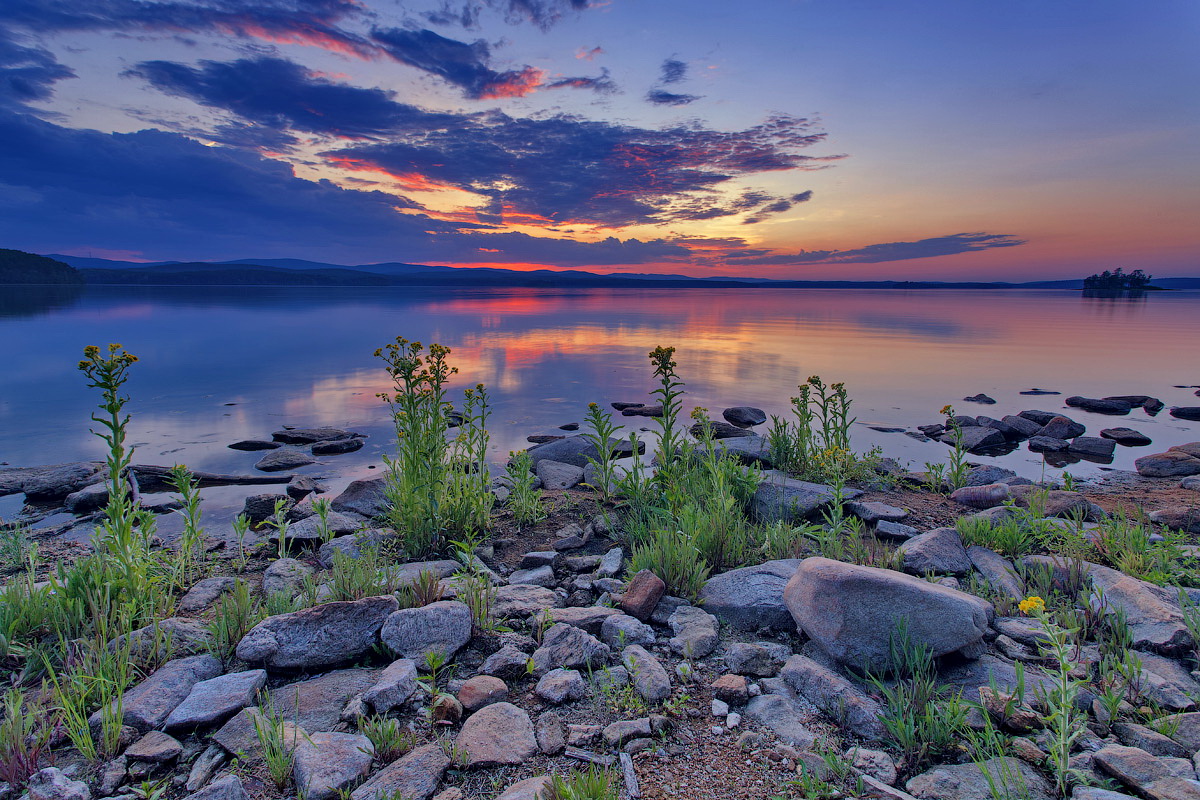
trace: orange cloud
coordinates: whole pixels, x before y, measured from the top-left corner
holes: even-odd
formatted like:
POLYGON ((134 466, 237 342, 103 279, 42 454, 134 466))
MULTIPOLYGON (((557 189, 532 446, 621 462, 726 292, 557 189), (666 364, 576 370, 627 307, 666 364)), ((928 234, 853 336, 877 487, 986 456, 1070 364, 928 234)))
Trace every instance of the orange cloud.
POLYGON ((546 71, 532 67, 526 67, 521 70, 502 73, 480 90, 479 99, 491 99, 511 97, 522 97, 533 92, 544 83, 546 71))

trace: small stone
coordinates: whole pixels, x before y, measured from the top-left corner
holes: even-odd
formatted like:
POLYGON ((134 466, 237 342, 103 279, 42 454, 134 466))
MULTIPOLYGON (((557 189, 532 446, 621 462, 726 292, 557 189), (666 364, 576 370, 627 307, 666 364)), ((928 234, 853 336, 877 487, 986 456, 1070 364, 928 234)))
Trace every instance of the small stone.
POLYGON ((167 734, 157 731, 151 731, 127 749, 125 755, 128 759, 153 763, 164 763, 175 760, 182 752, 182 746, 179 741, 167 734))
POLYGON ((458 699, 466 712, 472 713, 487 705, 504 699, 508 694, 508 687, 502 679, 488 675, 479 675, 467 680, 459 690, 458 699))
POLYGON ((566 746, 566 732, 561 718, 556 712, 546 711, 538 717, 535 727, 535 733, 539 749, 544 755, 556 755, 562 752, 566 746))
POLYGON ((629 644, 652 645, 656 639, 653 628, 630 615, 618 614, 606 618, 603 622, 601 628, 601 640, 611 647, 621 648, 629 644))
POLYGON ((666 586, 662 579, 649 570, 642 570, 633 576, 619 602, 619 606, 630 615, 644 621, 650 618, 659 601, 665 593, 666 586))
POLYGON ((383 669, 374 683, 362 696, 363 701, 370 705, 377 714, 385 715, 400 707, 417 692, 418 682, 416 664, 410 659, 400 659, 393 662, 383 669))
POLYGON ((578 670, 564 669, 555 669, 548 672, 540 679, 535 688, 535 694, 541 699, 554 705, 583 699, 587 693, 587 686, 578 670))
POLYGON ((715 697, 729 703, 736 705, 742 705, 749 700, 748 681, 744 676, 732 674, 726 674, 717 679, 710 685, 715 697))
POLYGON ((462 753, 467 767, 487 767, 521 763, 539 752, 533 725, 527 713, 516 706, 506 702, 500 702, 485 707, 468 718, 456 739, 454 747, 462 753))
POLYGON ((622 720, 609 724, 603 728, 602 735, 606 743, 613 747, 617 747, 634 738, 652 736, 651 721, 646 717, 633 720, 622 720))
POLYGON ((29 778, 27 788, 30 800, 91 800, 91 793, 86 784, 80 781, 72 780, 59 769, 51 767, 40 770, 29 778))
POLYGON ((633 645, 625 648, 622 654, 623 663, 629 673, 634 686, 640 695, 651 703, 660 703, 671 695, 670 678, 660 662, 640 645, 633 645))

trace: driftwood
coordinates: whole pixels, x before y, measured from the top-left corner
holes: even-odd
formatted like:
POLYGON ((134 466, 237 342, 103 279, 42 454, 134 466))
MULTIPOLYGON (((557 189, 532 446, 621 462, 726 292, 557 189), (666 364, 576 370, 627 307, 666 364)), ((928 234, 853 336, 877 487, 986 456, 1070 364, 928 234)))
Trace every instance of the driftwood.
POLYGON ((563 753, 566 757, 606 767, 610 767, 615 763, 615 759, 611 756, 596 753, 572 746, 567 746, 563 753))
MULTIPOLYGON (((201 472, 191 472, 192 477, 202 489, 217 486, 287 484, 293 476, 289 474, 279 475, 235 475, 201 472)), ((171 468, 154 465, 132 465, 130 469, 136 478, 142 492, 151 493, 171 491, 175 488, 171 482, 171 468)))
POLYGON ((637 800, 641 797, 639 787, 631 756, 625 752, 621 752, 619 758, 626 789, 628 797, 632 800, 637 800))

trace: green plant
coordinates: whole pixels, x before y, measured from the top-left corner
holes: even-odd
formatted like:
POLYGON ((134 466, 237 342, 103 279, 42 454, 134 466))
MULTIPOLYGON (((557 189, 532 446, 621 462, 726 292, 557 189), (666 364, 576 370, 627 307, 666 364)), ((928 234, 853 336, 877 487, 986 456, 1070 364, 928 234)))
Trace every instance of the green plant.
POLYGON ((297 728, 288 725, 282 713, 273 706, 269 693, 264 690, 260 696, 260 705, 257 713, 252 716, 256 736, 262 757, 269 774, 277 789, 282 790, 291 782, 296 747, 302 735, 297 728))
POLYGON ((976 729, 968 728, 964 731, 972 761, 976 764, 985 780, 992 800, 1025 800, 1029 795, 1027 782, 1022 772, 1012 767, 1010 761, 1006 757, 1010 749, 1005 738, 996 727, 988 713, 982 713, 982 727, 976 729))
POLYGON ((602 501, 611 500, 613 491, 617 484, 614 465, 614 450, 613 446, 616 441, 616 434, 625 427, 613 424, 611 412, 603 411, 597 403, 588 403, 588 411, 584 420, 591 432, 583 434, 584 438, 589 441, 598 454, 598 458, 587 458, 594 468, 596 485, 591 486, 599 495, 602 501))
POLYGON ((510 454, 510 459, 506 466, 506 471, 512 484, 508 504, 519 529, 534 524, 546 518, 547 514, 542 501, 542 490, 534 488, 536 477, 533 472, 531 455, 525 449, 510 454))
POLYGON ((608 770, 593 766, 581 771, 573 771, 567 776, 556 774, 552 776, 549 796, 550 800, 620 800, 620 784, 615 775, 608 770))
POLYGON ((648 354, 654 369, 654 374, 660 385, 650 394, 658 400, 663 413, 656 418, 659 438, 655 461, 659 465, 655 481, 666 490, 674 474, 674 467, 680 460, 680 451, 684 441, 684 433, 679 420, 681 409, 684 383, 678 379, 676 372, 677 363, 673 359, 675 348, 658 346, 648 354))
POLYGON ((32 700, 28 702, 24 692, 19 687, 13 686, 4 694, 3 705, 4 718, 0 725, 0 781, 17 788, 23 787, 30 776, 40 768, 40 759, 49 742, 51 729, 47 722, 48 715, 45 709, 32 700))
POLYGON ((290 524, 288 513, 290 509, 290 503, 288 499, 281 497, 275 501, 272 515, 264 521, 265 525, 273 530, 277 545, 277 558, 282 559, 287 556, 289 546, 288 535, 290 524))
POLYGON ((944 473, 945 484, 951 492, 966 485, 967 476, 970 470, 970 466, 966 461, 967 450, 963 445, 963 428, 957 419, 952 405, 946 405, 941 409, 941 413, 946 416, 946 426, 948 433, 945 439, 951 440, 952 447, 944 473))
POLYGON ((1072 676, 1073 662, 1073 638, 1076 632, 1059 626, 1046 612, 1044 603, 1038 598, 1030 598, 1021 603, 1021 610, 1037 619, 1043 627, 1045 642, 1040 649, 1049 662, 1049 679, 1036 693, 1044 712, 1044 721, 1049 734, 1048 758, 1059 794, 1066 797, 1072 785, 1083 780, 1083 776, 1070 763, 1071 749, 1085 730, 1085 719, 1075 706, 1083 682, 1072 676))
POLYGON ((245 539, 251 527, 251 521, 243 514, 239 514, 234 519, 232 524, 235 540, 237 544, 237 556, 235 560, 235 571, 242 574, 247 569, 249 562, 249 554, 245 544, 245 539))
POLYGON ((245 635, 261 618, 250 595, 248 584, 238 579, 231 590, 221 596, 215 608, 213 619, 206 625, 210 636, 208 646, 211 653, 227 664, 232 661, 237 645, 245 635))
POLYGON ((1035 550, 1041 543, 1038 529, 1021 515, 1010 515, 997 520, 993 520, 971 516, 959 518, 956 522, 956 527, 965 544, 983 546, 1013 558, 1019 558, 1035 550))
POLYGON ((460 548, 457 554, 462 565, 453 576, 458 599, 466 605, 470 611, 475 629, 479 631, 495 630, 500 623, 492 617, 492 606, 496 592, 489 574, 483 570, 475 558, 471 549, 460 548))
POLYGON ((180 495, 183 506, 181 512, 184 524, 176 554, 172 562, 172 584, 180 591, 187 589, 197 580, 206 574, 208 569, 204 538, 204 529, 201 522, 199 484, 184 465, 175 465, 170 471, 170 481, 180 495))
POLYGON ((270 593, 263 599, 261 612, 264 617, 276 616, 292 612, 298 610, 299 606, 293 596, 287 591, 278 590, 270 593))
POLYGON ((372 742, 375 759, 382 764, 388 764, 407 753, 416 745, 417 737, 413 732, 403 727, 398 719, 374 715, 358 719, 358 730, 372 742))
POLYGON ((1160 585, 1171 584, 1197 585, 1197 578, 1195 573, 1196 559, 1185 551, 1184 547, 1189 544, 1186 535, 1176 531, 1164 530, 1160 540, 1154 540, 1152 527, 1147 521, 1130 519, 1124 510, 1119 510, 1101 521, 1094 533, 1094 548, 1098 559, 1128 575, 1160 585))
POLYGON ((768 434, 768 443, 775 466, 812 480, 823 481, 836 471, 848 476, 863 474, 869 469, 870 463, 856 458, 851 449, 850 429, 855 420, 850 414, 851 400, 843 382, 827 384, 818 376, 810 376, 806 382, 798 386, 798 395, 791 398, 794 422, 775 416, 768 434))
POLYGON ((389 567, 376 546, 366 546, 361 549, 357 557, 340 550, 334 553, 328 581, 330 601, 356 600, 393 593, 397 587, 396 573, 389 567))
POLYGON ((0 519, 0 563, 6 571, 16 571, 26 564, 31 549, 25 528, 18 524, 9 524, 0 519))
POLYGON ((414 606, 425 606, 441 600, 444 593, 438 574, 431 570, 421 570, 415 580, 411 585, 414 606))
POLYGON ((694 543, 682 530, 673 531, 666 529, 658 531, 647 544, 634 546, 631 556, 631 571, 636 572, 647 568, 665 582, 669 593, 696 602, 711 570, 701 559, 694 543))

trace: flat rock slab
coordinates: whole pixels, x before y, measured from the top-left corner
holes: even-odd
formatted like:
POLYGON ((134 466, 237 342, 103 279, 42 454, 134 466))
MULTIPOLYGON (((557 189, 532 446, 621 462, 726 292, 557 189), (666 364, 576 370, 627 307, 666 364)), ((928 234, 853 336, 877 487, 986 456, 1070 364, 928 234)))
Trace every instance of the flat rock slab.
POLYGON ((525 711, 510 703, 502 702, 489 705, 469 717, 455 740, 455 747, 463 756, 467 767, 488 767, 522 763, 535 755, 538 749, 533 723, 525 711))
POLYGON ((352 792, 350 800, 391 800, 396 797, 408 800, 429 800, 437 789, 446 770, 451 764, 450 758, 445 755, 439 743, 435 742, 418 747, 386 767, 352 792))
POLYGON ((765 694, 751 699, 745 709, 748 717, 772 730, 780 740, 795 747, 806 749, 814 744, 816 737, 814 733, 802 723, 800 711, 792 701, 785 696, 765 694))
POLYGON ((438 652, 450 659, 471 640, 472 620, 470 609, 464 604, 456 601, 439 601, 419 608, 401 609, 388 616, 380 634, 380 639, 396 655, 422 663, 428 653, 438 652))
POLYGON ((343 439, 353 436, 360 436, 362 435, 333 427, 318 427, 320 428, 297 429, 284 429, 273 432, 272 437, 274 441, 294 445, 306 445, 319 442, 343 439))
POLYGON ((331 506, 334 511, 355 513, 367 518, 382 517, 390 506, 385 494, 386 478, 380 477, 352 481, 343 492, 333 499, 331 506))
POLYGON ((981 765, 973 764, 943 765, 909 779, 906 785, 908 792, 921 800, 994 800, 990 786, 994 784, 1003 796, 1019 797, 1023 800, 1052 800, 1056 796, 1050 784, 1035 768, 1016 758, 992 758, 981 765))
POLYGON ((369 774, 373 758, 374 749, 370 740, 364 735, 334 732, 316 732, 311 734, 295 748, 293 773, 299 795, 307 800, 332 800, 348 786, 369 774))
POLYGON ((283 448, 269 452, 254 465, 256 469, 265 472, 272 472, 289 470, 317 463, 316 459, 310 455, 300 451, 283 448))
POLYGON ((887 734, 880 720, 884 711, 868 693, 838 673, 802 655, 793 655, 788 659, 780 673, 780 677, 796 692, 855 735, 868 740, 882 741, 886 739, 887 734))
POLYGON ((754 631, 762 627, 781 632, 792 632, 796 627, 784 601, 783 589, 801 563, 801 559, 784 559, 731 570, 711 577, 700 591, 700 599, 704 610, 737 630, 754 631))
POLYGON ((123 703, 124 723, 142 732, 160 727, 177 707, 186 700, 195 686, 202 681, 217 677, 223 671, 219 660, 210 655, 199 655, 169 661, 145 680, 125 693, 123 703))
POLYGON ((399 604, 394 596, 380 596, 354 601, 332 602, 290 613, 269 617, 258 624, 245 635, 237 647, 237 657, 251 664, 261 664, 273 669, 307 669, 339 665, 355 659, 371 650, 380 640, 380 631, 389 615, 397 611, 399 604))
POLYGON ((171 712, 165 723, 165 728, 169 731, 196 729, 223 722, 237 712, 253 704, 259 691, 266 685, 267 674, 262 668, 219 676, 197 683, 184 701, 171 712))

